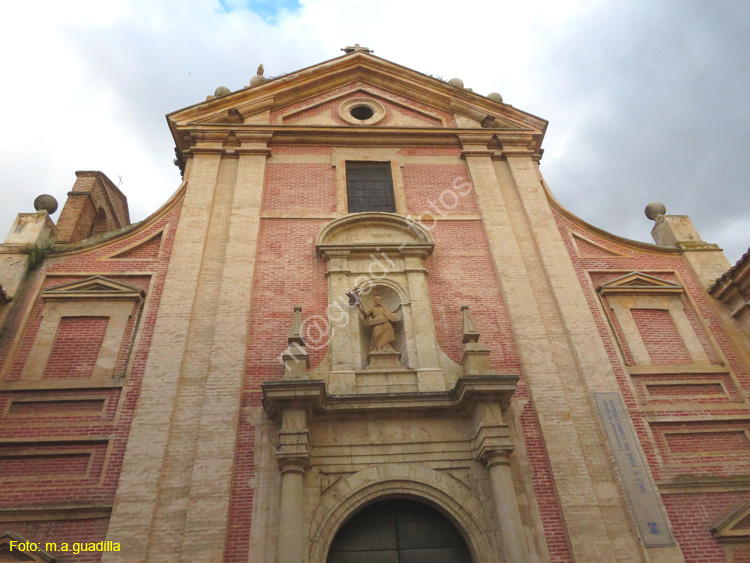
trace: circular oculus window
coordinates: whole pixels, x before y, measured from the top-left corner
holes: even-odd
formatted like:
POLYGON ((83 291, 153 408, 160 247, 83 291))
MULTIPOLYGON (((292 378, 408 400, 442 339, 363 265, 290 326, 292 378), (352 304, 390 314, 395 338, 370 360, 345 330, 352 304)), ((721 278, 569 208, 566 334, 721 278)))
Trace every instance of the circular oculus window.
POLYGON ((350 124, 359 125, 370 125, 380 122, 385 116, 385 109, 383 105, 373 99, 365 98, 354 98, 344 101, 339 108, 339 114, 342 119, 350 124))

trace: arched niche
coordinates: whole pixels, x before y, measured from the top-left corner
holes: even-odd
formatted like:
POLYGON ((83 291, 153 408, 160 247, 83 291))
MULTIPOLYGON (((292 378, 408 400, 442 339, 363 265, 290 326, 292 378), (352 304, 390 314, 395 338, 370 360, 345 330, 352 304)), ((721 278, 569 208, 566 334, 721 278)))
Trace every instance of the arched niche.
MULTIPOLYGON (((404 325, 404 304, 402 300, 402 291, 398 291, 389 284, 374 282, 361 284, 356 290, 361 297, 364 310, 369 311, 374 306, 376 298, 380 298, 383 307, 394 314, 400 320, 393 326, 395 339, 392 345, 393 349, 399 353, 399 363, 404 367, 409 367, 409 346, 407 340, 407 332, 404 325)), ((369 367, 368 360, 369 355, 375 348, 372 330, 367 324, 366 320, 360 313, 359 317, 360 327, 360 355, 362 359, 361 367, 365 369, 369 367)))
POLYGON ((317 238, 316 249, 319 257, 327 262, 329 306, 343 306, 346 322, 332 323, 329 350, 331 364, 327 379, 329 393, 336 394, 429 391, 446 391, 446 380, 436 339, 424 260, 434 249, 434 240, 429 230, 420 224, 397 214, 372 212, 348 215, 330 222, 322 228, 317 238), (357 308, 346 308, 351 291, 363 292, 365 287, 371 290, 362 295, 364 305, 370 308, 374 291, 390 304, 390 312, 398 308, 401 324, 395 346, 400 353, 399 361, 393 364, 393 373, 385 373, 386 369, 382 363, 374 364, 365 352, 369 347, 368 326, 358 319, 357 308))

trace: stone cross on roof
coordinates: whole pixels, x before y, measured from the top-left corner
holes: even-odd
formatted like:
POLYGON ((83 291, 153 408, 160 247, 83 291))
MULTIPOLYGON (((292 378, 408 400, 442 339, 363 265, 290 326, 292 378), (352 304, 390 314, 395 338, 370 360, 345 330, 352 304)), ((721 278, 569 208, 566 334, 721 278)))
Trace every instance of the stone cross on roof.
POLYGON ((362 47, 357 43, 353 46, 348 46, 344 48, 340 49, 343 51, 347 54, 354 52, 374 53, 374 50, 372 50, 366 47, 362 47))

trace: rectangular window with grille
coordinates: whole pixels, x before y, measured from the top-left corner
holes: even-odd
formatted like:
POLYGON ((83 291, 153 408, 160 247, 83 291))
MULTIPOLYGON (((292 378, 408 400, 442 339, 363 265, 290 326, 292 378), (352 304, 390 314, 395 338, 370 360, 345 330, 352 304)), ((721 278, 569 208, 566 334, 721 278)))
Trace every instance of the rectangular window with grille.
POLYGON ((388 212, 396 212, 393 183, 390 162, 362 162, 346 161, 346 174, 348 209, 349 213, 369 212, 373 211, 388 212))

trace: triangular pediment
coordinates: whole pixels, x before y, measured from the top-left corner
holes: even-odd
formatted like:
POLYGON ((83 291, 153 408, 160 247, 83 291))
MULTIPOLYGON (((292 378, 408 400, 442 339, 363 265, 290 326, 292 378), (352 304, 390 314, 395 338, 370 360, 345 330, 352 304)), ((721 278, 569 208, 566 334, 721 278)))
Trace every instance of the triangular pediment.
POLYGON ((726 541, 739 541, 746 542, 750 541, 750 503, 744 503, 733 510, 711 527, 711 533, 716 539, 726 541))
POLYGON ((308 103, 296 104, 275 112, 273 116, 278 123, 285 125, 322 125, 345 126, 355 124, 342 110, 350 105, 371 103, 383 113, 374 124, 378 126, 399 127, 447 127, 452 114, 426 106, 418 107, 410 103, 410 100, 365 83, 358 83, 314 97, 308 103))
POLYGON ((80 299, 84 298, 105 299, 131 299, 138 300, 142 298, 145 294, 142 290, 101 276, 95 276, 81 280, 67 283, 47 289, 42 293, 42 297, 47 300, 54 299, 80 299))
POLYGON ((650 275, 639 272, 633 272, 617 278, 599 286, 598 291, 602 294, 625 293, 681 293, 684 291, 681 285, 650 275))
POLYGON ((7 562, 42 562, 53 563, 58 560, 47 552, 40 548, 41 544, 30 542, 18 534, 11 531, 0 532, 0 561, 7 562), (33 550, 27 549, 18 549, 19 544, 21 546, 36 545, 38 549, 33 550))
POLYGON ((508 105, 415 71, 368 53, 355 52, 316 65, 179 110, 167 116, 179 148, 188 148, 184 132, 179 134, 178 129, 189 126, 220 126, 240 129, 254 125, 354 127, 358 124, 340 123, 332 107, 322 107, 344 96, 363 91, 381 103, 385 99, 394 115, 390 115, 391 125, 384 119, 380 127, 424 127, 514 129, 533 136, 539 146, 547 125, 546 121, 508 105), (317 120, 311 114, 317 112, 317 120))

